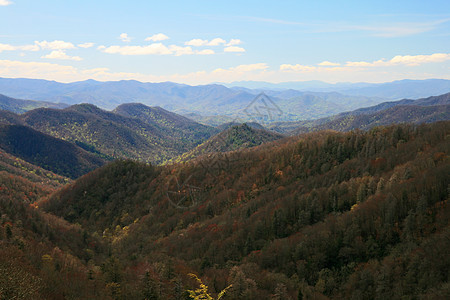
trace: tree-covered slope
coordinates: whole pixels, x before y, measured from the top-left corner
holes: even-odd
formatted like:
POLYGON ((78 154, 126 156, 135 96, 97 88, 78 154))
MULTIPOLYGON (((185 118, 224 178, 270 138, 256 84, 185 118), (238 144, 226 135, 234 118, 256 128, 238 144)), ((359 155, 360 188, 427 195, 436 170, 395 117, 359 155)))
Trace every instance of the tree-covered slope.
MULTIPOLYGON (((93 268, 93 252, 103 252, 100 238, 92 237, 78 225, 70 224, 62 219, 42 212, 35 202, 47 196, 62 186, 55 180, 49 185, 48 179, 41 182, 33 181, 36 177, 29 178, 8 170, 0 170, 0 299, 34 299, 38 300, 51 299, 111 299, 102 281, 102 276, 98 269, 93 268), (90 259, 91 265, 87 264, 90 259)), ((4 162, 3 157, 0 162, 4 162)))
MULTIPOLYGON (((186 122, 187 127, 178 132, 174 126, 179 125, 175 122, 167 122, 163 120, 151 122, 142 120, 137 117, 124 116, 116 113, 105 111, 91 104, 78 104, 62 110, 48 109, 38 109, 30 111, 20 116, 23 123, 37 130, 61 139, 72 142, 101 157, 107 158, 127 158, 156 163, 161 163, 191 149, 209 136, 214 129, 192 122, 186 122)), ((172 121, 176 119, 172 114, 172 121)), ((179 115, 180 120, 185 119, 179 115)), ((141 107, 145 112, 146 107, 141 107)))
POLYGON ((181 297, 180 286, 193 284, 185 277, 188 272, 198 273, 212 291, 216 293, 232 283, 226 295, 232 299, 266 299, 272 297, 283 299, 310 298, 327 299, 445 298, 448 292, 450 213, 448 204, 450 177, 449 145, 450 125, 449 121, 423 125, 398 125, 344 133, 322 131, 281 140, 243 151, 230 152, 223 167, 207 172, 204 167, 217 163, 217 157, 176 165, 157 167, 126 161, 115 162, 86 175, 40 204, 49 212, 81 225, 91 233, 101 235, 109 245, 110 254, 121 264, 115 264, 117 277, 106 282, 118 284, 123 289, 132 286, 143 292, 142 278, 148 278, 147 285, 158 299, 177 299, 181 297))
POLYGON ((4 95, 0 94, 0 110, 5 110, 20 114, 30 110, 43 107, 46 108, 57 108, 61 109, 66 107, 69 105, 62 103, 53 103, 44 101, 24 100, 11 98, 4 95))
POLYGON ((62 176, 38 166, 30 163, 22 159, 4 151, 4 150, 0 148, 0 171, 4 171, 5 173, 25 179, 33 183, 41 184, 41 185, 53 188, 59 187, 63 184, 70 182, 69 178, 62 176))
POLYGON ((250 126, 244 123, 245 124, 236 125, 232 126, 207 140, 190 151, 185 153, 175 160, 177 162, 186 161, 205 155, 221 152, 227 152, 254 147, 262 144, 283 138, 285 136, 283 135, 263 129, 258 129, 250 126))
POLYGON ((39 132, 29 127, 20 125, 0 125, 0 148, 4 151, 20 158, 30 163, 51 171, 57 174, 72 178, 76 178, 104 164, 104 160, 99 158, 77 146, 70 143, 39 132))
POLYGON ((2 110, 0 110, 0 124, 13 125, 18 125, 23 124, 22 120, 21 120, 20 116, 10 111, 2 110))
POLYGON ((188 149, 194 147, 218 132, 218 130, 210 126, 200 124, 180 115, 168 111, 159 107, 149 107, 145 105, 137 103, 130 103, 126 104, 122 104, 112 111, 121 116, 136 118, 144 122, 157 128, 166 135, 176 140, 180 148, 188 149))

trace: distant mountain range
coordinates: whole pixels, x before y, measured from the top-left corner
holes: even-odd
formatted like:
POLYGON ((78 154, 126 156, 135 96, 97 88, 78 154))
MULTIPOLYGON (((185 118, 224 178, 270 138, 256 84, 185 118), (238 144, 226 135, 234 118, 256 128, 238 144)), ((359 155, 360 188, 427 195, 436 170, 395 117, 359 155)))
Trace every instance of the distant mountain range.
MULTIPOLYGON (((355 84, 346 83, 333 85, 317 82, 271 85, 265 88, 251 89, 244 87, 227 87, 217 84, 193 86, 169 82, 157 83, 145 83, 133 80, 109 82, 101 82, 90 80, 65 84, 52 81, 28 79, 16 79, 0 78, 0 93, 9 97, 71 104, 90 103, 105 109, 111 110, 124 103, 138 102, 150 106, 159 106, 163 108, 180 114, 198 116, 197 121, 215 125, 213 116, 228 122, 238 117, 246 121, 252 121, 252 117, 242 112, 251 105, 257 94, 264 91, 279 108, 283 112, 272 121, 291 121, 320 118, 363 107, 375 105, 390 99, 415 98, 442 94, 450 91, 450 81, 437 79, 427 80, 405 80, 388 83, 378 84, 359 83, 355 84)), ((31 108, 23 104, 17 112, 22 112, 31 108)))
MULTIPOLYGON (((1 138, 0 147, 7 153, 62 176, 76 178, 112 159, 127 158, 158 164, 170 162, 183 162, 211 153, 232 151, 252 147, 283 138, 285 134, 295 135, 312 131, 328 130, 347 131, 355 129, 367 130, 375 126, 397 123, 428 123, 450 119, 450 93, 416 100, 407 99, 387 102, 319 119, 294 122, 279 122, 268 125, 268 130, 260 124, 251 122, 242 125, 238 122, 222 124, 216 127, 207 126, 159 107, 150 107, 137 103, 122 104, 112 111, 105 111, 92 104, 77 104, 63 109, 45 108, 34 109, 21 114, 0 110, 1 138)), ((29 100, 25 102, 8 97, 9 109, 14 110, 21 109, 23 104, 34 106, 40 103, 29 100)), ((322 103, 325 109, 327 105, 311 95, 303 98, 304 105, 322 103)), ((271 93, 282 93, 294 97, 302 92, 288 90, 271 93)))
POLYGON ((294 134, 305 132, 316 131, 327 129, 342 131, 347 131, 355 129, 367 130, 375 126, 399 123, 429 123, 437 121, 450 120, 450 93, 438 96, 434 96, 416 100, 405 99, 398 101, 385 102, 377 105, 339 114, 334 116, 310 121, 290 122, 272 124, 271 129, 280 132, 294 134))
POLYGON ((348 82, 332 84, 320 81, 305 81, 277 83, 277 84, 267 82, 247 81, 234 82, 224 85, 231 88, 238 89, 244 88, 248 89, 281 91, 291 89, 300 91, 319 92, 329 92, 333 91, 348 95, 372 97, 379 97, 389 99, 395 99, 410 98, 415 99, 425 97, 432 95, 438 95, 446 93, 450 91, 450 80, 440 79, 414 80, 405 79, 397 81, 382 83, 348 83, 348 82))

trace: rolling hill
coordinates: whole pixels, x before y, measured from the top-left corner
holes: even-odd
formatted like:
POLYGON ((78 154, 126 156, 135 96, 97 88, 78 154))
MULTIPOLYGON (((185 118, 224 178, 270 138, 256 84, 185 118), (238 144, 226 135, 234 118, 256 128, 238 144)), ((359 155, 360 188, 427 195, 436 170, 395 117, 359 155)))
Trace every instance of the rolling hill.
POLYGON ((10 124, 10 125, 14 124, 16 125, 23 124, 22 120, 21 120, 20 116, 10 111, 4 110, 0 110, 0 124, 10 124))
POLYGON ((54 103, 43 101, 26 100, 14 99, 0 94, 0 110, 5 110, 20 114, 33 109, 38 108, 54 108, 61 109, 69 106, 63 103, 54 103))
POLYGON ((220 153, 245 149, 257 146, 265 143, 274 141, 282 138, 286 136, 277 133, 268 131, 258 124, 245 124, 233 125, 207 140, 190 151, 183 154, 179 157, 173 160, 175 162, 185 162, 197 158, 201 156, 220 152, 220 153))
POLYGON ((34 165, 36 165, 60 175, 74 179, 99 167, 105 163, 105 161, 73 144, 53 137, 34 130, 30 127, 18 125, 0 125, 0 148, 1 150, 18 157, 34 165))
POLYGON ((14 176, 18 178, 24 179, 34 184, 38 184, 42 186, 53 188, 58 188, 62 186, 62 185, 71 181, 69 178, 56 174, 48 170, 42 168, 36 165, 34 165, 22 159, 12 155, 6 152, 0 148, 0 172, 3 172, 4 175, 9 175, 14 176))
POLYGON ((159 107, 149 107, 142 104, 134 103, 130 103, 126 104, 122 104, 112 111, 119 115, 127 117, 136 118, 156 128, 160 131, 164 132, 164 134, 176 140, 180 148, 188 149, 194 147, 218 132, 218 130, 210 126, 200 124, 180 115, 168 111, 159 107))
POLYGON ((17 124, 29 126, 34 129, 60 139, 71 142, 94 154, 103 159, 128 158, 155 163, 161 163, 190 150, 217 132, 214 128, 196 123, 186 118, 164 110, 160 108, 150 108, 143 105, 129 104, 120 107, 114 112, 109 112, 101 109, 91 104, 77 104, 64 109, 53 109, 41 108, 29 111, 21 115, 15 115, 10 112, 0 111, 0 121, 5 124, 17 124))

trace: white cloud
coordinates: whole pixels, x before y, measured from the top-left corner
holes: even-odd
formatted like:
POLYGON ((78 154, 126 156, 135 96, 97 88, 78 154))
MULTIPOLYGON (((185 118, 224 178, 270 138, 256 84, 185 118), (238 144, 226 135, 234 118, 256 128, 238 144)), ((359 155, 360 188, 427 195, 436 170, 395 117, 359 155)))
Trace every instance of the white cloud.
POLYGON ((16 50, 16 47, 13 46, 8 44, 0 44, 0 52, 5 51, 12 51, 16 50))
POLYGON ((129 42, 131 41, 131 37, 129 37, 127 33, 122 33, 121 35, 120 33, 119 39, 123 41, 124 42, 129 42))
POLYGON ((196 54, 201 55, 210 55, 215 54, 214 50, 210 49, 203 49, 205 50, 197 51, 196 50, 196 54))
POLYGON ((164 45, 160 43, 156 43, 145 46, 109 46, 111 47, 100 46, 96 48, 106 53, 112 54, 131 55, 166 55, 171 54, 174 52, 168 48, 164 45))
POLYGON ((87 43, 78 44, 77 46, 81 48, 90 48, 94 46, 94 43, 89 42, 87 43))
POLYGON ((166 35, 162 33, 159 33, 154 35, 150 37, 148 37, 144 40, 147 41, 151 41, 156 42, 166 40, 170 38, 166 35))
POLYGON ((213 71, 213 73, 235 72, 239 73, 257 71, 264 70, 268 69, 268 65, 265 63, 258 63, 254 64, 251 64, 241 65, 234 67, 233 67, 226 69, 219 68, 213 71))
POLYGON ((371 62, 361 61, 354 62, 350 61, 346 62, 346 66, 353 67, 383 67, 400 65, 413 66, 417 66, 428 63, 436 63, 445 61, 450 60, 450 53, 436 53, 429 55, 398 55, 389 60, 382 59, 371 62))
POLYGON ((443 62, 449 60, 450 60, 450 53, 433 53, 435 54, 427 55, 417 55, 413 56, 409 55, 402 56, 400 55, 396 56, 390 60, 391 65, 392 64, 403 64, 411 66, 415 66, 426 63, 432 63, 443 62))
POLYGON ((284 64, 280 65, 280 71, 297 72, 321 72, 351 70, 356 68, 379 67, 411 66, 417 66, 429 63, 436 63, 450 61, 450 53, 437 53, 429 55, 398 55, 389 60, 383 58, 371 62, 365 61, 350 61, 346 62, 345 66, 340 67, 340 64, 328 61, 324 61, 318 64, 318 67, 298 64, 284 64))
POLYGON ((63 50, 55 50, 50 53, 50 54, 40 57, 43 58, 51 59, 68 60, 81 61, 82 59, 81 57, 77 56, 70 56, 66 54, 63 50))
POLYGON ((225 45, 228 46, 234 46, 242 44, 242 41, 239 39, 232 39, 225 45))
POLYGON ((229 46, 224 49, 224 52, 231 52, 240 53, 245 52, 245 49, 241 47, 233 46, 229 46))
POLYGON ((304 72, 310 72, 316 70, 317 68, 313 66, 308 66, 297 64, 294 65, 290 64, 284 64, 280 65, 280 69, 281 71, 285 71, 304 72))
POLYGON ((0 6, 7 6, 13 4, 13 2, 8 0, 0 0, 0 6))
POLYGON ((42 48, 42 49, 59 50, 68 49, 72 49, 76 48, 72 43, 59 40, 54 40, 56 41, 49 42, 45 41, 39 42, 40 41, 35 41, 35 44, 42 48))
POLYGON ((35 45, 26 45, 22 46, 18 46, 17 49, 25 51, 34 51, 32 52, 38 51, 40 50, 39 46, 35 45))
POLYGON ((0 52, 5 51, 13 51, 17 50, 26 51, 37 51, 40 49, 39 46, 35 45, 14 46, 13 45, 5 44, 4 44, 0 44, 0 52))
POLYGON ((226 42, 224 39, 220 38, 215 38, 210 41, 201 39, 193 39, 189 41, 185 42, 185 45, 197 47, 206 46, 218 46, 222 44, 225 44, 226 42))
POLYGON ((346 66, 353 67, 370 67, 379 65, 380 66, 385 64, 387 62, 383 60, 376 60, 378 61, 371 62, 359 61, 355 62, 349 61, 346 63, 346 66))
POLYGON ((0 60, 0 74, 5 77, 16 78, 35 78, 51 80, 67 81, 78 80, 77 73, 78 73, 75 67, 69 66, 64 66, 56 64, 39 62, 24 62, 18 61, 0 60))
POLYGON ((209 49, 205 49, 200 51, 195 51, 189 46, 182 46, 174 45, 166 46, 161 43, 155 43, 145 46, 111 46, 107 47, 102 45, 98 46, 97 49, 105 53, 113 54, 128 55, 173 55, 177 56, 188 55, 195 55, 193 54, 202 55, 208 55, 215 54, 214 50, 209 49))
POLYGON ((169 46, 170 51, 174 53, 175 56, 187 55, 191 55, 195 53, 194 52, 191 47, 185 47, 173 45, 169 46))
POLYGON ((202 46, 206 46, 208 44, 208 40, 197 39, 193 39, 184 43, 185 45, 198 47, 202 46))
POLYGON ((318 64, 320 66, 340 66, 340 63, 335 63, 328 61, 324 61, 318 64))
POLYGON ((224 39, 220 38, 215 38, 209 42, 208 43, 207 45, 210 46, 217 46, 221 44, 225 44, 227 42, 224 39))

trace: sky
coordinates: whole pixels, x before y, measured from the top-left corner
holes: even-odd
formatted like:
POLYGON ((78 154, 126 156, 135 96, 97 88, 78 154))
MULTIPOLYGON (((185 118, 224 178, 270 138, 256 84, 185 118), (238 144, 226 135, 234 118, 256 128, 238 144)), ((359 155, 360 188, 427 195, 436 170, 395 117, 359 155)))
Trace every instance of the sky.
POLYGON ((0 0, 0 77, 17 78, 33 78, 69 82, 91 79, 102 81, 134 79, 145 82, 158 82, 169 81, 197 85, 217 82, 256 81, 278 82, 319 80, 331 83, 342 82, 385 82, 404 79, 450 78, 450 1, 383 1, 297 1, 284 0, 272 1, 218 0, 166 1, 66 0, 0 0))

